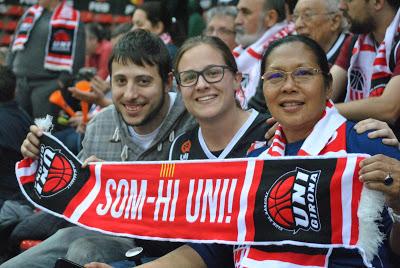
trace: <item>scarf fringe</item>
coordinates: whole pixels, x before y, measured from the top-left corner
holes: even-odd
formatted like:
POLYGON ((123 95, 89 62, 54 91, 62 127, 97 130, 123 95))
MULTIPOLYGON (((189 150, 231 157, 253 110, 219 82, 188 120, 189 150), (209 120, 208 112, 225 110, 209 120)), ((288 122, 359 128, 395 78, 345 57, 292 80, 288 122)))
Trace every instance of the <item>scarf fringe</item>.
POLYGON ((367 260, 372 261, 376 252, 377 252, 379 247, 382 243, 385 235, 379 230, 379 226, 376 222, 380 222, 382 218, 381 214, 383 210, 385 202, 384 196, 382 193, 375 191, 369 189, 364 186, 362 192, 360 201, 360 205, 357 213, 359 220, 359 239, 356 247, 362 248, 364 252, 359 252, 362 254, 364 253, 367 260))

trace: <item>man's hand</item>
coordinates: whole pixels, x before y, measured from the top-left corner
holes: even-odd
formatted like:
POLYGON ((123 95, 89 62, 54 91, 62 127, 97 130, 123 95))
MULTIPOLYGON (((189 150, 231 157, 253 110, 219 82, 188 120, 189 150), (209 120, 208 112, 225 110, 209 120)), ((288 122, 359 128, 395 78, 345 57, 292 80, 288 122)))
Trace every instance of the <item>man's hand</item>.
POLYGON ((382 121, 370 118, 361 121, 357 123, 354 127, 354 128, 358 134, 364 133, 366 131, 373 130, 375 130, 367 134, 370 139, 378 138, 382 138, 382 143, 391 146, 399 147, 399 142, 397 138, 392 130, 387 123, 382 121))
POLYGON ((278 124, 275 118, 271 117, 272 118, 267 119, 266 123, 270 126, 271 126, 264 136, 268 143, 268 145, 271 145, 275 132, 277 128, 278 124))
POLYGON ((35 160, 39 158, 40 149, 39 148, 40 143, 39 139, 43 134, 43 130, 42 130, 38 127, 35 125, 31 125, 30 127, 30 131, 27 135, 21 146, 21 154, 22 154, 24 158, 30 158, 35 159, 35 160))
POLYGON ((94 155, 91 156, 84 161, 82 165, 83 168, 87 167, 89 163, 96 162, 104 162, 104 160, 98 158, 94 155))

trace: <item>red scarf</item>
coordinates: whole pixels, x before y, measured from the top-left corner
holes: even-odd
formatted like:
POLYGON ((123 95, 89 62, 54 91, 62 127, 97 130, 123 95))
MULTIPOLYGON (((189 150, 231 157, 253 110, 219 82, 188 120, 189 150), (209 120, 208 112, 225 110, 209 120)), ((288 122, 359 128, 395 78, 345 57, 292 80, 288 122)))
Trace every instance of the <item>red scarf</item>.
MULTIPOLYGON (((71 7, 64 1, 56 7, 51 18, 49 28, 49 32, 44 63, 44 67, 49 70, 56 71, 67 71, 72 73, 73 61, 76 45, 76 38, 79 21, 79 12, 71 7)), ((12 47, 12 52, 23 50, 37 21, 43 13, 44 8, 38 5, 34 5, 27 10, 23 16, 21 24, 17 31, 12 47)))
POLYGON ((370 96, 381 96, 387 84, 392 76, 392 72, 389 67, 389 60, 395 37, 400 34, 400 9, 386 31, 384 39, 376 50, 375 42, 371 36, 371 34, 364 34, 359 36, 353 48, 353 54, 350 61, 350 66, 348 72, 348 84, 347 89, 346 102, 366 98, 370 96))
MULTIPOLYGON (((304 251, 302 247, 293 247, 291 251, 284 251, 285 247, 280 251, 269 252, 252 248, 251 246, 241 246, 234 249, 234 253, 235 267, 267 267, 272 266, 278 268, 299 268, 304 266, 317 268, 318 267, 327 267, 332 248, 328 248, 317 253, 310 253, 308 249, 304 251), (307 251, 307 254, 302 253, 307 251)), ((312 156, 323 155, 346 156, 346 119, 338 113, 332 101, 327 101, 325 110, 320 120, 319 120, 310 134, 303 143, 298 153, 299 156, 312 156)), ((279 125, 276 131, 270 148, 260 155, 259 158, 281 157, 285 155, 285 150, 287 142, 281 126, 279 125)), ((350 214, 353 208, 351 203, 342 202, 342 210, 335 209, 331 212, 335 214, 331 217, 334 219, 350 219, 355 224, 354 220, 350 214)), ((334 191, 337 195, 335 200, 351 200, 354 196, 347 194, 353 192, 353 185, 341 184, 336 186, 339 191, 334 191)), ((346 240, 353 240, 358 234, 359 230, 352 230, 348 232, 343 231, 341 234, 337 234, 337 238, 332 240, 333 245, 335 240, 340 243, 346 240)), ((342 170, 347 170, 350 163, 346 163, 342 170)), ((380 243, 375 243, 376 250, 380 243)), ((339 221, 333 224, 341 224, 339 221)), ((372 255, 366 258, 371 259, 372 255)), ((363 255, 363 251, 359 251, 363 255)), ((368 261, 365 262, 368 266, 368 261)))

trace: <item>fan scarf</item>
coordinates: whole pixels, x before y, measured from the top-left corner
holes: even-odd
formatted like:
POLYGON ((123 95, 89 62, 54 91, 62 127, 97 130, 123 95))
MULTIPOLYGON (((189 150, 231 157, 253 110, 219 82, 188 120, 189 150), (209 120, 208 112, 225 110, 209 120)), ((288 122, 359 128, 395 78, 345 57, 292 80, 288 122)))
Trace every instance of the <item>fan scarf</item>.
MULTIPOLYGON (((77 30, 79 23, 79 12, 71 7, 64 1, 54 9, 50 23, 49 34, 46 49, 46 53, 44 61, 44 67, 49 70, 56 71, 67 71, 72 73, 73 59, 75 51, 77 30)), ((29 40, 30 34, 36 23, 45 9, 37 4, 28 9, 22 17, 22 21, 18 29, 11 49, 13 52, 25 49, 25 45, 29 40)))
POLYGON ((294 32, 294 23, 281 22, 276 24, 265 32, 262 37, 249 47, 245 49, 241 46, 236 47, 232 52, 235 57, 238 69, 243 75, 242 86, 242 90, 238 90, 236 93, 236 97, 240 102, 242 107, 246 110, 248 100, 254 95, 260 79, 261 60, 264 52, 271 42, 282 38, 294 32))
MULTIPOLYGON (((145 162, 99 162, 82 169, 80 161, 54 137, 45 134, 41 137, 40 160, 25 159, 16 164, 16 173, 20 187, 26 198, 36 206, 52 214, 89 229, 120 236, 145 239, 195 242, 200 243, 221 243, 235 245, 302 245, 328 251, 332 247, 358 248, 366 259, 377 254, 377 248, 370 245, 372 241, 379 239, 379 232, 365 232, 362 228, 376 226, 373 215, 379 215, 384 203, 383 196, 364 187, 358 178, 359 163, 366 155, 349 155, 337 158, 320 157, 276 158, 267 160, 251 158, 241 159, 145 162), (364 223, 356 216, 360 208, 370 210, 371 214, 364 223), (371 201, 378 205, 373 209, 369 209, 371 201), (344 209, 336 209, 340 203, 344 209)), ((247 257, 255 259, 263 254, 250 251, 247 257)))
POLYGON ((374 39, 368 34, 360 35, 355 44, 353 50, 353 54, 350 61, 350 66, 348 72, 348 82, 345 102, 381 95, 392 76, 392 72, 389 67, 389 60, 392 48, 395 44, 394 43, 395 38, 400 34, 400 9, 386 31, 385 38, 376 51, 374 39))
MULTIPOLYGON (((314 246, 314 253, 310 248, 296 247, 292 247, 289 252, 285 246, 280 249, 276 247, 262 250, 253 248, 249 246, 242 246, 234 249, 235 267, 267 267, 272 266, 277 268, 284 267, 288 268, 305 267, 327 267, 332 248, 328 248, 323 250, 318 250, 314 246)), ((299 156, 315 156, 319 155, 346 156, 346 119, 339 114, 331 101, 327 101, 325 110, 322 116, 302 145, 298 153, 299 156)), ((269 148, 258 157, 268 159, 272 157, 280 157, 284 155, 287 142, 281 126, 279 125, 276 131, 270 148, 269 148)), ((352 205, 342 203, 341 209, 337 209, 336 214, 333 219, 346 218, 354 223, 354 221, 361 221, 365 215, 360 215, 358 220, 349 215, 344 215, 348 212, 352 210, 352 205)), ((332 244, 340 243, 346 240, 352 240, 353 231, 338 233, 336 238, 332 239, 332 244)), ((355 185, 345 185, 344 183, 335 185, 338 189, 347 187, 351 187, 345 191, 351 191, 355 185)), ((381 233, 372 244, 377 251, 382 234, 381 233)), ((338 193, 337 199, 345 200, 346 196, 342 196, 338 193)), ((332 225, 340 225, 340 222, 333 221, 332 225)), ((374 257, 369 255, 368 260, 374 257)), ((364 224, 360 222, 360 227, 364 224)), ((364 262, 368 266, 371 264, 364 262)), ((364 254, 361 250, 361 255, 364 254)))

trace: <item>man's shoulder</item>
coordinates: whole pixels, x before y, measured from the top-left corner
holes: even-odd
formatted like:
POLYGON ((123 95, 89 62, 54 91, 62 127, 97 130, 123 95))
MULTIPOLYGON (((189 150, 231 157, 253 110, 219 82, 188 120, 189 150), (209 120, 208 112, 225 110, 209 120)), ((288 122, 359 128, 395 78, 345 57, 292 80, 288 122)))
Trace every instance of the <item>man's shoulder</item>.
POLYGON ((88 130, 97 128, 101 128, 103 132, 104 131, 107 132, 107 129, 111 131, 111 129, 114 130, 113 126, 116 126, 119 119, 118 120, 117 112, 114 105, 111 105, 103 109, 93 117, 90 121, 88 125, 88 130))

